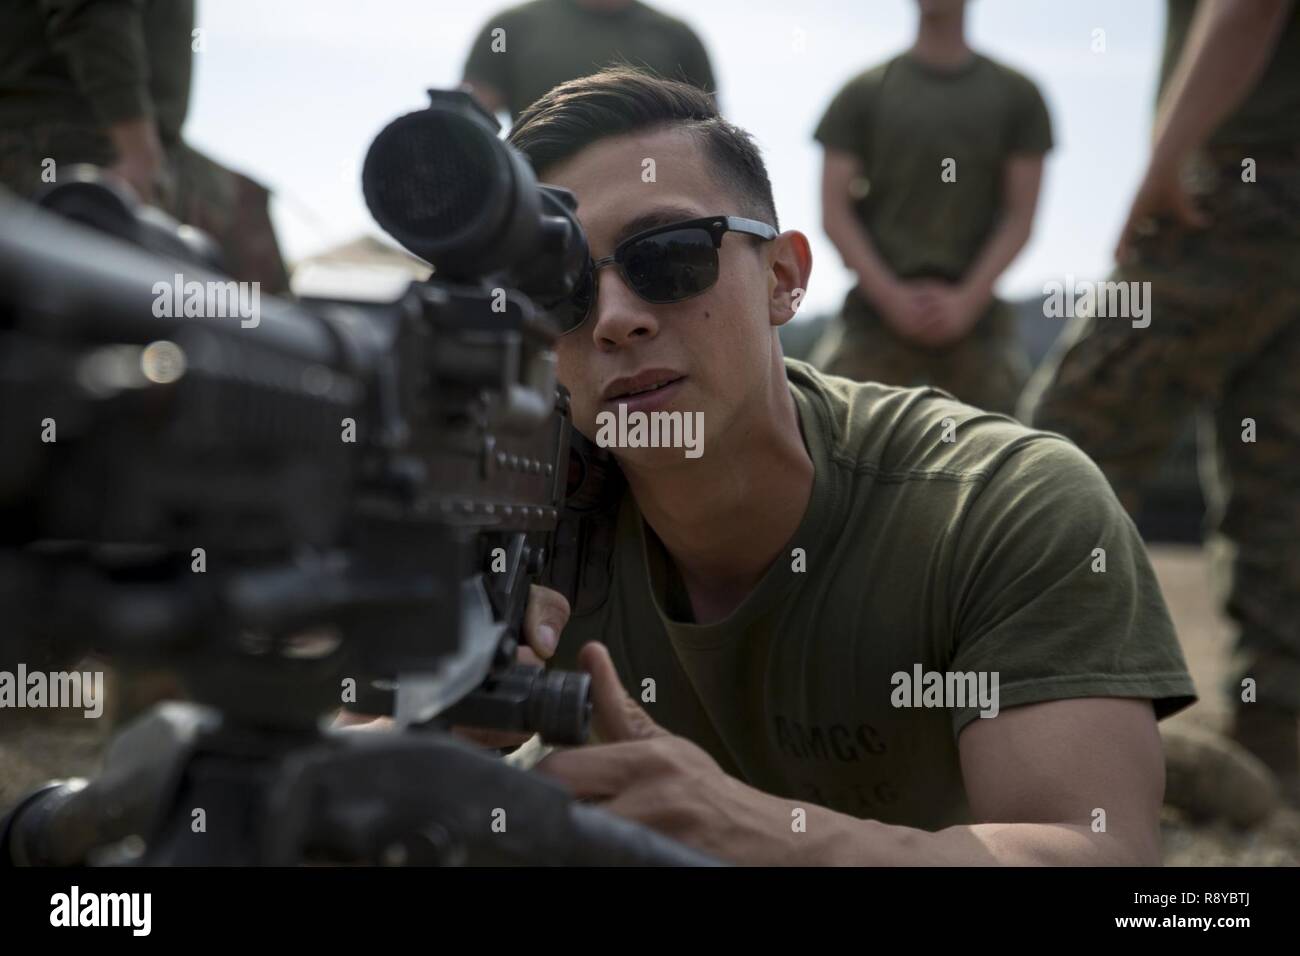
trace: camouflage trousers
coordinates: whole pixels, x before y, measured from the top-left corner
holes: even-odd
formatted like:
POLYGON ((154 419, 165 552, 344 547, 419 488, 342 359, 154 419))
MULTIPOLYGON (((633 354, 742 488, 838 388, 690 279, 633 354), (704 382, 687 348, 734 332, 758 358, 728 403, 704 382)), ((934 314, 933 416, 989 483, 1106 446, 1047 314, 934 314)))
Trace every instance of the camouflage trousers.
POLYGON ((1199 413, 1203 484, 1217 536, 1211 541, 1221 597, 1238 628, 1239 671, 1230 692, 1240 700, 1240 678, 1255 678, 1259 703, 1300 713, 1300 146, 1272 150, 1215 147, 1188 169, 1189 186, 1213 224, 1201 232, 1163 223, 1136 244, 1135 261, 1116 270, 1113 282, 1150 282, 1148 327, 1135 327, 1127 318, 1075 316, 1023 395, 1021 415, 1035 426, 1068 435, 1099 464, 1130 511, 1135 509, 1143 481, 1154 471, 1188 415, 1199 413), (1243 182, 1243 159, 1254 158, 1257 182, 1243 182))
MULTIPOLYGON (((182 142, 167 144, 162 181, 155 202, 171 216, 212 236, 221 249, 226 271, 236 280, 260 282, 264 294, 279 294, 288 291, 288 277, 269 215, 269 191, 257 182, 223 166, 182 142)), ((49 123, 38 127, 0 131, 0 184, 26 199, 48 181, 47 160, 53 160, 52 173, 56 182, 59 169, 84 162, 106 168, 116 161, 110 144, 98 130, 76 123, 49 123)))
POLYGON ((873 381, 901 387, 928 386, 939 388, 968 404, 1009 415, 1014 413, 1016 401, 1029 375, 1029 360, 1018 338, 1015 314, 1007 304, 996 300, 968 336, 952 345, 937 350, 909 343, 893 332, 855 292, 847 297, 839 319, 833 322, 813 348, 809 361, 827 373, 859 381, 873 381))

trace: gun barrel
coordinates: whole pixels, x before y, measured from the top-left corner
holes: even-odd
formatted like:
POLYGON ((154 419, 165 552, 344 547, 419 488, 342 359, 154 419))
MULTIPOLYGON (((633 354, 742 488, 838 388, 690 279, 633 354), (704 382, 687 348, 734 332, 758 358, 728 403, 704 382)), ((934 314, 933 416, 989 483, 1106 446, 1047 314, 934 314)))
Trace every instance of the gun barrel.
POLYGON ((169 337, 187 326, 257 338, 257 346, 310 362, 334 366, 343 357, 336 336, 321 319, 282 300, 261 296, 256 282, 235 291, 257 305, 256 325, 247 317, 210 318, 225 305, 229 311, 232 279, 192 263, 162 258, 32 205, 0 195, 0 305, 31 323, 41 323, 37 331, 72 336, 84 342, 146 342, 169 337), (174 306, 178 299, 183 305, 178 315, 174 306))

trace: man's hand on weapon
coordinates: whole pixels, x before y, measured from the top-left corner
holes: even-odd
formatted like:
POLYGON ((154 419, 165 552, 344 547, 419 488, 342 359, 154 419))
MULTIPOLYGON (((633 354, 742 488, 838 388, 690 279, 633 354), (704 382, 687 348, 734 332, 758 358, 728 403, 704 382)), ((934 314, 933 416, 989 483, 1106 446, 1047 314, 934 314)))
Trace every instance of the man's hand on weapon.
POLYGON ((577 799, 649 828, 716 858, 744 865, 786 865, 799 862, 810 844, 790 826, 793 812, 801 809, 810 818, 827 821, 834 813, 804 801, 795 801, 769 795, 727 774, 707 752, 693 742, 658 725, 637 700, 630 697, 604 644, 589 642, 580 649, 577 662, 592 678, 592 743, 586 746, 553 750, 534 769, 564 785, 577 799))

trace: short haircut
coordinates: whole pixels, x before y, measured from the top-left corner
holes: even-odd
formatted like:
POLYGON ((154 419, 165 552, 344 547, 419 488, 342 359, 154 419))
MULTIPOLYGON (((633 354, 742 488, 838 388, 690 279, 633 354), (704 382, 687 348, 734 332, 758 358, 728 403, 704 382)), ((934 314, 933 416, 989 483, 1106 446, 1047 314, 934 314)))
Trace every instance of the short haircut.
POLYGON ((733 192, 742 204, 739 214, 764 221, 779 229, 770 181, 762 155, 750 135, 721 116, 711 95, 698 87, 627 66, 618 66, 556 86, 520 114, 507 140, 524 155, 540 178, 548 168, 568 159, 596 141, 613 136, 680 126, 701 143, 718 183, 733 192))

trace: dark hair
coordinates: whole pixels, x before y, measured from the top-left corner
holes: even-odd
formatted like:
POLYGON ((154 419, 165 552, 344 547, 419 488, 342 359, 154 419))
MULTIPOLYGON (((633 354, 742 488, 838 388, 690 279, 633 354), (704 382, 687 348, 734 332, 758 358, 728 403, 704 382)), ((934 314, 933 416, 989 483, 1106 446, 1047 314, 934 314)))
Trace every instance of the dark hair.
POLYGON ((521 113, 507 140, 524 154, 539 177, 549 168, 569 158, 602 138, 665 127, 680 127, 698 138, 711 162, 711 170, 721 185, 734 191, 743 204, 742 214, 764 220, 779 229, 770 181, 760 151, 750 135, 721 116, 711 95, 698 87, 628 66, 618 66, 556 86, 521 113))

